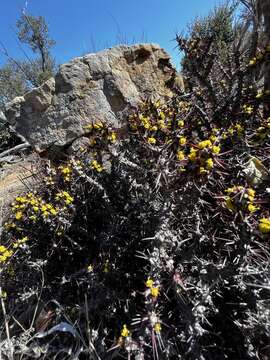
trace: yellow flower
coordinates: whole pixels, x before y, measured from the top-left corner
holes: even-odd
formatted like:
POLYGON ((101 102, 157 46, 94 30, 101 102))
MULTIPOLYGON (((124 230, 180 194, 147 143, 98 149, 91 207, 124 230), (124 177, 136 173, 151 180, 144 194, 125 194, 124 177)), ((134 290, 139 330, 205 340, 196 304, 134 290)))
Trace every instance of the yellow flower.
POLYGON ((0 263, 3 262, 5 262, 7 259, 8 258, 3 255, 0 255, 0 263))
POLYGON ((217 136, 213 135, 211 135, 209 139, 210 139, 213 144, 217 139, 217 136))
POLYGON ((207 173, 207 170, 203 167, 201 166, 199 170, 199 173, 202 174, 207 173))
POLYGON ((256 64, 256 58, 254 58, 249 61, 249 65, 252 66, 256 64))
POLYGON ((212 142, 209 140, 205 140, 200 142, 199 143, 198 145, 199 149, 203 149, 209 147, 213 146, 212 145, 212 142))
POLYGON ((188 157, 191 161, 195 161, 197 156, 197 150, 195 148, 191 148, 190 151, 190 155, 189 153, 188 157))
POLYGON ((181 161, 185 159, 185 155, 183 151, 178 151, 177 153, 177 157, 179 161, 181 161))
POLYGON ((150 121, 149 117, 145 116, 141 114, 140 113, 139 118, 141 121, 145 129, 149 129, 150 127, 150 121))
POLYGON ((270 220, 266 218, 262 218, 259 220, 259 224, 258 226, 259 230, 263 233, 269 233, 270 231, 270 220))
POLYGON ((1 245, 0 248, 0 253, 4 253, 7 249, 5 246, 1 245))
POLYGON ((208 158, 205 163, 206 163, 206 166, 207 170, 211 170, 213 168, 214 164, 213 159, 212 158, 208 158))
POLYGON ((68 167, 63 167, 61 170, 61 171, 63 175, 67 175, 71 173, 71 169, 68 167))
POLYGON ((15 214, 16 221, 17 220, 21 220, 23 216, 23 215, 22 211, 17 211, 15 214))
POLYGON ((159 114, 159 115, 161 119, 161 120, 165 120, 166 116, 165 116, 164 112, 161 111, 159 114))
POLYGON ((178 126, 180 127, 184 127, 184 121, 182 120, 178 120, 178 126))
POLYGON ((161 332, 161 328, 162 328, 160 323, 157 322, 154 326, 154 330, 156 333, 160 333, 161 332))
POLYGON ((87 272, 89 273, 93 272, 93 266, 90 264, 87 268, 87 272))
POLYGON ((16 225, 13 223, 5 223, 4 226, 6 230, 9 230, 13 228, 16 228, 16 225))
POLYGON ((92 124, 88 124, 84 126, 85 129, 92 130, 93 126, 92 124))
POLYGON ((213 154, 219 154, 220 152, 220 146, 213 146, 212 150, 213 154))
POLYGON ((162 130, 166 128, 166 126, 163 120, 158 120, 157 122, 160 129, 162 130))
POLYGON ((0 290, 0 298, 5 299, 7 298, 7 292, 3 290, 0 290))
POLYGON ((223 140, 226 140, 228 138, 228 134, 227 136, 226 132, 225 132, 221 135, 223 140))
POLYGON ((244 130, 243 126, 241 124, 237 123, 235 126, 235 128, 237 131, 238 135, 242 135, 241 134, 244 130))
POLYGON ((256 96, 254 97, 258 99, 262 97, 263 96, 263 92, 262 91, 258 91, 256 96))
POLYGON ((243 186, 234 186, 232 187, 231 187, 225 190, 225 192, 229 193, 238 192, 242 190, 243 190, 243 186))
POLYGON ((250 203, 248 205, 248 211, 251 213, 255 212, 260 209, 258 208, 260 207, 256 207, 254 204, 250 203))
POLYGON ((103 126, 102 122, 98 121, 100 122, 98 122, 94 124, 93 123, 93 128, 97 130, 99 130, 103 128, 103 126))
POLYGON ((58 212, 55 208, 51 208, 53 209, 50 209, 50 213, 55 216, 56 216, 58 212))
POLYGON ((150 144, 154 144, 152 145, 156 144, 156 139, 153 137, 149 137, 147 140, 147 142, 150 144))
POLYGON ((13 251, 9 250, 6 250, 3 254, 4 257, 8 258, 12 256, 13 255, 13 251))
POLYGON ((130 332, 125 324, 124 324, 122 329, 121 332, 121 336, 124 337, 128 337, 130 334, 130 332))
POLYGON ((151 287, 151 295, 155 298, 157 298, 159 294, 159 287, 151 287))
POLYGON ((15 201, 16 200, 18 202, 23 203, 27 202, 27 199, 24 197, 16 197, 15 201))
POLYGON ((113 132, 109 135, 108 135, 107 139, 113 143, 117 142, 116 141, 116 137, 117 139, 116 134, 117 133, 113 132))
POLYGON ((248 195, 254 198, 256 194, 256 191, 254 189, 250 188, 248 188, 247 191, 248 195))
POLYGON ((243 109, 244 113, 249 114, 249 115, 252 114, 252 113, 254 109, 252 105, 249 105, 245 104, 244 106, 243 104, 243 109))
POLYGON ((227 208, 232 211, 235 211, 235 207, 234 206, 231 198, 229 197, 227 197, 225 201, 226 205, 227 208))
POLYGON ((74 201, 74 199, 69 193, 65 191, 60 191, 62 192, 57 193, 55 198, 58 202, 61 199, 63 199, 65 203, 69 205, 70 204, 74 201))
POLYGON ((92 146, 96 145, 96 140, 93 136, 89 141, 90 146, 92 146))
POLYGON ((182 146, 184 146, 185 145, 187 141, 186 137, 181 137, 179 140, 179 144, 182 146))
POLYGON ((151 131, 157 131, 158 129, 158 127, 156 126, 152 126, 151 129, 151 131))
POLYGON ((91 164, 91 168, 97 171, 97 172, 101 172, 103 171, 103 167, 95 160, 93 160, 91 164))
POLYGON ((148 278, 145 284, 147 286, 145 287, 152 288, 153 287, 154 281, 150 278, 148 276, 148 278))
POLYGON ((109 260, 106 260, 104 265, 103 272, 105 273, 109 273, 109 260))

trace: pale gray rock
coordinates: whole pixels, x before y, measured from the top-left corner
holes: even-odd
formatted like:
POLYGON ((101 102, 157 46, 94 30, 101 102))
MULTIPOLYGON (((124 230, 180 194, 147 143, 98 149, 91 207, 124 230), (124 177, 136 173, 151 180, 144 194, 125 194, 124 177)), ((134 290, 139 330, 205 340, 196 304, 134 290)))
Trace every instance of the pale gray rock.
POLYGON ((126 112, 131 107, 136 107, 140 101, 147 97, 151 97, 164 99, 171 96, 174 83, 176 76, 176 72, 170 62, 169 55, 156 44, 138 44, 131 46, 119 46, 96 53, 77 58, 62 66, 54 79, 50 79, 39 88, 35 89, 21 97, 16 98, 6 106, 6 118, 19 134, 23 135, 37 152, 41 152, 65 147, 81 136, 87 135, 86 125, 92 122, 102 121, 112 127, 118 128, 122 126, 124 121, 126 112))
POLYGON ((4 124, 7 123, 7 120, 3 112, 1 110, 0 113, 0 124, 4 124))

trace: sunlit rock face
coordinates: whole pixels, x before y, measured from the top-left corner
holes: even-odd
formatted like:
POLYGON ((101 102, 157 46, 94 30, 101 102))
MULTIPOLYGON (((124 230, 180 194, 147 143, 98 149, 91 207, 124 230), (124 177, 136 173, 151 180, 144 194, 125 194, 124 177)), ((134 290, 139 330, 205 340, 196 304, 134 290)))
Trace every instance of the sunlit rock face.
POLYGON ((119 46, 96 53, 77 58, 61 66, 55 77, 50 79, 40 87, 35 89, 21 97, 17 97, 6 106, 6 116, 9 122, 19 134, 23 135, 36 151, 40 153, 52 149, 62 148, 70 144, 76 139, 87 134, 87 124, 97 121, 102 121, 115 128, 123 126, 126 112, 132 107, 137 106, 141 100, 150 97, 166 99, 172 95, 172 88, 176 78, 179 77, 170 62, 169 56, 160 46, 153 44, 139 44, 131 46, 119 46))

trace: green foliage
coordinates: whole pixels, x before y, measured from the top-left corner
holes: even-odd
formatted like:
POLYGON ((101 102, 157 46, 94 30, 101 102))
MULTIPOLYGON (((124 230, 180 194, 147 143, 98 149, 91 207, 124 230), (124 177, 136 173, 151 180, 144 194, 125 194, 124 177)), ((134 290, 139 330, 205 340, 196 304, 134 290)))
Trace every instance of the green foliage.
POLYGON ((218 6, 205 17, 199 17, 195 19, 191 25, 189 25, 189 32, 188 36, 194 38, 213 38, 217 46, 230 43, 233 41, 233 34, 234 36, 233 27, 233 17, 235 6, 227 4, 222 5, 218 6))
POLYGON ((55 45, 55 41, 49 38, 48 27, 43 16, 38 16, 36 17, 31 15, 27 15, 23 13, 18 21, 16 25, 18 29, 18 37, 19 41, 26 44, 31 48, 34 53, 38 53, 41 59, 42 71, 52 71, 51 65, 51 61, 49 61, 50 55, 50 48, 55 45))
POLYGON ((9 57, 8 53, 5 49, 6 56, 9 58, 7 62, 0 70, 0 109, 4 109, 5 103, 12 100, 14 97, 22 95, 27 91, 34 87, 38 87, 45 81, 55 74, 56 65, 54 60, 50 53, 50 50, 55 43, 53 39, 49 39, 48 28, 44 18, 40 16, 36 17, 29 15, 22 14, 21 18, 17 22, 18 34, 18 38, 20 42, 28 45, 34 53, 38 55, 35 59, 30 58, 27 60, 19 60, 9 57))
POLYGON ((8 61, 0 70, 0 109, 3 109, 5 104, 6 103, 14 98, 23 94, 27 90, 27 86, 25 80, 24 74, 20 70, 19 72, 17 66, 13 61, 8 61))

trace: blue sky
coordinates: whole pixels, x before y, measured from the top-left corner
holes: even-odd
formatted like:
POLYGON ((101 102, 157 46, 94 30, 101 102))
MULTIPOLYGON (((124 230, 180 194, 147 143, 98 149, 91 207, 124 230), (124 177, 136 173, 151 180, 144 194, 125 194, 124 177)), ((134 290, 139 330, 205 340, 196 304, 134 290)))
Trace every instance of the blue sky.
MULTIPOLYGON (((66 62, 71 58, 112 46, 116 44, 126 42, 130 43, 137 42, 153 42, 158 43, 170 53, 178 68, 179 58, 178 50, 174 49, 176 44, 173 40, 177 32, 181 32, 194 17, 204 15, 221 1, 215 0, 28 0, 27 9, 28 13, 35 15, 43 15, 48 23, 51 36, 57 42, 52 52, 59 64, 66 62)), ((26 0, 2 0, 0 18, 0 39, 13 57, 23 58, 23 54, 16 42, 15 25, 26 0)), ((5 63, 5 58, 0 52, 0 64, 5 63)))

